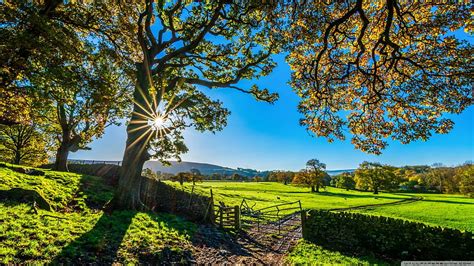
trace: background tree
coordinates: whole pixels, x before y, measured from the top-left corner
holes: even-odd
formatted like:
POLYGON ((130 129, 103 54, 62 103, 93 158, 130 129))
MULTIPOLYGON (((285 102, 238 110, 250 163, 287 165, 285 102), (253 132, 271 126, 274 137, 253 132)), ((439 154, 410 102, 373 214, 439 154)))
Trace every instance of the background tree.
POLYGON ((48 125, 49 133, 55 135, 59 145, 56 154, 54 170, 67 171, 67 161, 69 153, 82 149, 88 149, 86 145, 94 139, 100 137, 107 126, 112 124, 119 125, 118 120, 124 116, 128 103, 128 91, 130 83, 126 72, 111 57, 108 49, 92 52, 93 47, 84 46, 80 57, 76 60, 63 62, 57 65, 48 65, 30 76, 30 85, 36 96, 44 102, 43 108, 48 125))
POLYGON ((225 1, 173 2, 146 0, 145 5, 140 6, 140 12, 136 21, 136 44, 141 48, 143 55, 136 63, 136 85, 133 96, 134 102, 133 111, 127 129, 127 139, 118 189, 114 201, 116 208, 138 208, 140 200, 138 180, 145 161, 154 157, 165 163, 167 159, 178 156, 187 150, 183 140, 182 131, 191 125, 199 131, 220 131, 225 125, 228 112, 219 101, 210 100, 200 89, 229 88, 254 95, 257 99, 270 102, 274 102, 278 96, 256 86, 247 89, 236 86, 242 79, 255 79, 269 74, 274 66, 270 55, 279 51, 278 42, 271 33, 275 30, 266 20, 265 4, 237 3, 225 1))
POLYGON ((353 174, 349 173, 343 173, 332 177, 331 184, 332 186, 340 188, 343 188, 347 190, 354 189, 355 187, 355 180, 354 182, 353 174))
POLYGON ((315 192, 314 186, 315 180, 315 175, 306 169, 302 169, 294 175, 292 182, 294 184, 306 187, 311 187, 311 192, 315 192))
POLYGON ((191 176, 191 180, 193 183, 194 186, 195 184, 196 181, 201 181, 203 180, 203 176, 199 170, 200 169, 193 168, 191 169, 190 170, 191 176))
POLYGON ((319 192, 319 188, 325 186, 325 182, 327 175, 325 171, 326 167, 326 165, 318 160, 316 159, 310 159, 306 164, 306 169, 312 181, 311 186, 312 192, 319 192))
POLYGON ((47 144, 44 140, 46 137, 37 129, 35 125, 21 124, 7 126, 5 125, 0 125, 0 160, 3 161, 15 164, 23 164, 33 166, 44 164, 48 162, 47 144))
POLYGON ((355 175, 354 179, 356 183, 356 187, 360 189, 367 190, 373 190, 374 194, 378 194, 380 189, 396 189, 399 185, 401 181, 394 173, 395 168, 390 166, 384 166, 379 163, 363 162, 355 172, 355 175))
POLYGON ((355 147, 366 152, 378 154, 387 146, 387 137, 405 144, 415 140, 426 140, 434 133, 447 133, 453 128, 453 121, 443 115, 447 113, 460 113, 473 103, 472 91, 474 62, 474 50, 471 42, 459 38, 453 32, 463 30, 472 33, 472 4, 445 4, 391 0, 376 2, 358 0, 340 2, 308 1, 298 4, 286 31, 291 51, 287 59, 293 71, 291 84, 301 98, 299 110, 304 116, 300 123, 317 136, 324 136, 330 141, 346 138, 344 131, 348 129, 355 147))
POLYGON ((459 179, 459 188, 460 192, 472 198, 474 198, 474 165, 468 165, 462 168, 462 169, 457 175, 459 179))
POLYGON ((273 171, 269 173, 268 177, 269 181, 277 182, 281 182, 285 184, 286 185, 292 181, 295 175, 295 173, 290 171, 273 171))
POLYGON ((192 177, 190 173, 186 172, 179 172, 171 178, 173 181, 177 181, 181 184, 179 185, 183 185, 184 182, 188 182, 188 181, 192 180, 192 177))
POLYGON ((159 177, 158 173, 154 172, 153 170, 149 168, 145 168, 142 172, 142 176, 148 177, 148 178, 156 180, 159 180, 160 175, 159 177))

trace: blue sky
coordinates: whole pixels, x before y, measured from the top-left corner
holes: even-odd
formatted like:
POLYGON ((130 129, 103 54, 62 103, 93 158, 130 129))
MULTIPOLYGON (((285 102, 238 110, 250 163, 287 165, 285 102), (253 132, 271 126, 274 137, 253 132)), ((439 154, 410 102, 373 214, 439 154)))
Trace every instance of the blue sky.
MULTIPOLYGON (((355 168, 364 160, 381 162, 398 166, 441 162, 446 165, 455 165, 470 160, 474 160, 474 105, 459 115, 449 115, 455 122, 454 128, 448 135, 434 135, 427 142, 419 141, 406 145, 391 141, 389 147, 379 156, 366 154, 353 148, 349 140, 329 143, 323 138, 313 138, 298 123, 301 116, 296 109, 299 99, 287 83, 290 77, 290 70, 284 61, 283 55, 277 55, 278 66, 272 74, 255 82, 262 87, 266 87, 280 94, 280 99, 273 105, 256 101, 249 95, 228 89, 203 89, 213 97, 222 100, 225 106, 232 112, 228 120, 228 125, 223 131, 215 133, 200 133, 190 129, 185 132, 185 139, 190 151, 182 156, 182 160, 215 164, 231 167, 242 167, 263 170, 283 169, 296 170, 303 168, 306 161, 316 157, 326 164, 328 169, 338 169, 355 168)), ((102 138, 89 145, 93 150, 73 153, 69 156, 74 159, 122 160, 126 135, 125 126, 108 127, 102 138)), ((253 84, 245 81, 242 85, 253 84)))

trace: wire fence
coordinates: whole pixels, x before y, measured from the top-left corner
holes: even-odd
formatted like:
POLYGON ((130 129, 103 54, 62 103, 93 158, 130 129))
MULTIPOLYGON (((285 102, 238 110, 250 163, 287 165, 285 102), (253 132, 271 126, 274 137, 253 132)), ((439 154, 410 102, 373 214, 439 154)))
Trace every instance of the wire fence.
POLYGON ((120 166, 122 162, 120 161, 114 161, 96 160, 83 160, 72 159, 68 160, 68 163, 75 164, 101 164, 116 165, 120 166))

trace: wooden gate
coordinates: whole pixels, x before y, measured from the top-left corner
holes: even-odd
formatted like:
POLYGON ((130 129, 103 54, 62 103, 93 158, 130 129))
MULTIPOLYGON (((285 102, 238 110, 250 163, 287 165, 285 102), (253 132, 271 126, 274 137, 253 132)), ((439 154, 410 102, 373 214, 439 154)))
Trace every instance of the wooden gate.
POLYGON ((237 206, 227 206, 223 203, 219 201, 219 205, 215 205, 215 224, 224 229, 228 229, 235 230, 237 231, 241 229, 241 217, 240 206, 236 205, 237 206))

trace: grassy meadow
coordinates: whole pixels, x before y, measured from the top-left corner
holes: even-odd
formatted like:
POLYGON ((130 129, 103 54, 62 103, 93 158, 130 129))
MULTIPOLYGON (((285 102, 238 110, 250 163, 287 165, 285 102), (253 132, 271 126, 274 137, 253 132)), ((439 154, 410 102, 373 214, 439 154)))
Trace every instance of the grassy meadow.
MULTIPOLYGON (((449 227, 461 230, 474 231, 474 200, 462 195, 399 193, 388 193, 382 192, 376 196, 370 192, 364 192, 327 187, 319 193, 311 193, 309 188, 270 182, 228 182, 207 181, 200 183, 196 183, 195 192, 209 195, 212 188, 215 200, 224 202, 228 205, 239 205, 244 197, 250 205, 255 204, 256 209, 265 207, 280 203, 300 200, 304 209, 326 209, 343 208, 367 205, 389 203, 413 197, 422 197, 421 201, 403 204, 370 207, 366 209, 353 211, 374 215, 387 216, 430 224, 434 226, 449 227)), ((182 187, 190 192, 193 184, 185 183, 182 187)), ((168 182, 175 186, 181 186, 176 182, 168 182)))
POLYGON ((411 194, 415 196, 421 196, 423 200, 408 204, 385 206, 381 206, 359 210, 357 211, 365 214, 385 216, 410 220, 420 222, 434 226, 449 227, 474 232, 474 199, 461 195, 439 194, 411 194))

